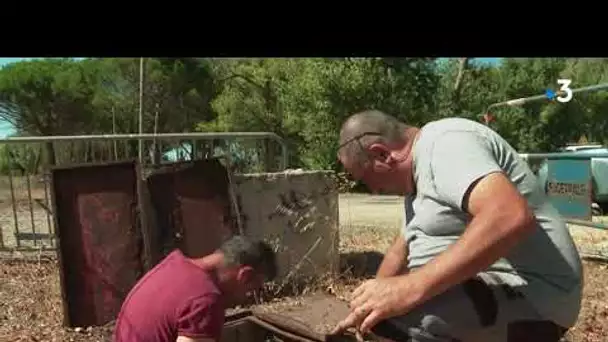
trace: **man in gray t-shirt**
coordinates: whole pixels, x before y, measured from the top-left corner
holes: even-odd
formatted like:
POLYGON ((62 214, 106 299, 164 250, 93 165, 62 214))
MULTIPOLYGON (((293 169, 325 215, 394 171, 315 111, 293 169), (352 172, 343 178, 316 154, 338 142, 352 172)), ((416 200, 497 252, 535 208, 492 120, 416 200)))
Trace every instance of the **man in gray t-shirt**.
POLYGON ((336 327, 336 333, 350 327, 356 327, 365 332, 371 329, 377 334, 394 340, 419 341, 558 341, 565 331, 575 324, 580 309, 582 288, 582 265, 575 246, 563 220, 551 205, 527 164, 505 140, 488 127, 469 120, 454 118, 438 120, 419 128, 408 126, 379 111, 365 111, 352 116, 342 125, 338 158, 353 177, 366 183, 372 191, 405 195, 406 218, 403 230, 385 256, 375 279, 366 282, 353 292, 352 313, 336 327))

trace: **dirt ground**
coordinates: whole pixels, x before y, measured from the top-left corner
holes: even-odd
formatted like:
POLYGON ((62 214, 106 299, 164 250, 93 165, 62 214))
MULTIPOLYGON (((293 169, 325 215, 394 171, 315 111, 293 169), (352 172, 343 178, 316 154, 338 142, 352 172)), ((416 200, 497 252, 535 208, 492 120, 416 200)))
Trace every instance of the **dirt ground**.
MULTIPOLYGON (((77 342, 110 341, 113 326, 90 328, 66 329, 62 327, 62 309, 57 264, 53 257, 33 257, 30 261, 18 260, 7 261, 0 256, 0 342, 27 341, 72 341, 77 342)), ((325 279, 317 284, 300 289, 300 294, 308 296, 316 292, 332 295, 342 299, 348 298, 349 294, 363 278, 372 274, 381 260, 382 256, 401 226, 403 205, 399 197, 348 195, 340 195, 340 246, 342 271, 339 279, 325 279)), ((585 280, 584 305, 577 324, 568 334, 568 342, 608 342, 608 272, 608 264, 585 261, 585 280)), ((323 309, 310 314, 311 306, 302 297, 292 296, 266 302, 253 308, 269 311, 286 310, 296 313, 296 317, 308 316, 308 323, 311 329, 321 333, 326 332, 340 317, 335 310, 323 309), (335 315, 329 316, 330 311, 335 315)), ((571 226, 571 231, 582 252, 608 253, 608 232, 571 226)), ((10 211, 0 216, 0 221, 6 237, 12 234, 8 229, 12 215, 10 211)), ((34 193, 32 197, 42 199, 45 193, 34 193)), ((0 210, 9 205, 0 199, 0 210)), ((28 208, 27 214, 18 215, 31 221, 28 208)), ((46 221, 45 214, 40 214, 40 222, 46 221)), ((26 230, 26 222, 21 226, 26 230)))
MULTIPOLYGON (((23 341, 72 341, 77 342, 110 341, 113 326, 91 328, 65 329, 61 327, 62 311, 57 265, 52 258, 35 258, 29 261, 0 261, 0 342, 23 341)), ((302 293, 309 296, 311 292, 318 291, 345 299, 360 281, 349 275, 366 276, 371 272, 380 260, 381 256, 377 251, 385 251, 397 231, 380 228, 351 228, 341 230, 341 241, 340 246, 344 261, 341 279, 328 280, 305 289, 302 293)), ((568 342, 608 342, 608 274, 608 265, 585 261, 585 291, 584 305, 577 326, 568 333, 568 342)), ((306 303, 301 303, 300 297, 288 297, 262 304, 262 308, 278 311, 281 307, 303 305, 302 310, 306 310, 306 303)), ((324 325, 312 328, 318 330, 326 330, 329 319, 326 314, 319 314, 324 325)))

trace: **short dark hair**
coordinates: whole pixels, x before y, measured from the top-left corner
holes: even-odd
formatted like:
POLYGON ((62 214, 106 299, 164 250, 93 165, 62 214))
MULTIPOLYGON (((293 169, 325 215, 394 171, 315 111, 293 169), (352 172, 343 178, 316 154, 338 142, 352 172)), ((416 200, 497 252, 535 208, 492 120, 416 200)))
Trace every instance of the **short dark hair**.
POLYGON ((277 269, 275 253, 269 245, 262 241, 255 241, 242 235, 234 235, 223 243, 220 249, 224 256, 225 261, 228 266, 251 266, 255 271, 264 275, 267 280, 272 280, 276 277, 277 269))
POLYGON ((377 142, 388 143, 406 143, 404 132, 409 126, 402 122, 393 116, 377 110, 366 110, 351 115, 346 119, 341 128, 340 135, 338 153, 344 155, 354 158, 356 160, 363 161, 367 160, 368 156, 365 148, 370 145, 377 142))

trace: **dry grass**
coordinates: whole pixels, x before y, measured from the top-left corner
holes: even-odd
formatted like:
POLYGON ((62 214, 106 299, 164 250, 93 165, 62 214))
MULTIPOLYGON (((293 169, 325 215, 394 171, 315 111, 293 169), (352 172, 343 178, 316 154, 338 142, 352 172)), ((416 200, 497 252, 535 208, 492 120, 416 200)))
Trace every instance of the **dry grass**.
POLYGON ((0 176, 0 203, 5 203, 9 205, 13 195, 17 201, 27 200, 30 195, 34 198, 44 199, 45 185, 43 181, 43 176, 37 175, 29 175, 29 188, 28 186, 28 176, 12 176, 13 192, 11 195, 11 181, 8 176, 0 176), (28 195, 28 188, 30 192, 28 195))
MULTIPOLYGON (((72 329, 65 329, 61 327, 62 311, 57 266, 54 260, 43 259, 30 261, 0 261, 0 341, 110 341, 112 327, 72 329)), ((340 248, 345 257, 342 273, 340 279, 326 278, 304 287, 294 287, 285 291, 303 294, 320 291, 346 298, 364 275, 369 272, 378 259, 378 254, 370 251, 385 251, 398 231, 394 230, 352 227, 342 231, 340 248)), ((584 305, 577 326, 568 334, 568 342, 599 342, 608 340, 608 292, 608 265, 585 262, 586 283, 584 305)), ((265 307, 292 305, 298 304, 298 296, 284 297, 272 300, 269 298, 274 289, 267 289, 265 307)))
POLYGON ((55 342, 74 341, 105 341, 109 340, 110 333, 108 329, 100 328, 82 329, 82 332, 62 328, 62 307, 57 264, 54 260, 44 259, 40 261, 25 260, 0 262, 0 341, 51 341, 55 342))

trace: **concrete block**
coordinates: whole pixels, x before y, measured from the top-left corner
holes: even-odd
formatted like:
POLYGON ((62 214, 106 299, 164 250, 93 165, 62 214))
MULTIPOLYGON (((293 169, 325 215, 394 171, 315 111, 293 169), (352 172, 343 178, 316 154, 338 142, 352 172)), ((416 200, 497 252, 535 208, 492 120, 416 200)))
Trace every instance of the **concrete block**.
POLYGON ((338 249, 339 237, 338 193, 330 171, 302 171, 298 170, 275 173, 234 175, 235 190, 245 234, 251 237, 264 240, 274 247, 278 257, 278 278, 283 279, 292 271, 291 279, 313 277, 337 271, 339 266, 339 253, 338 249))

